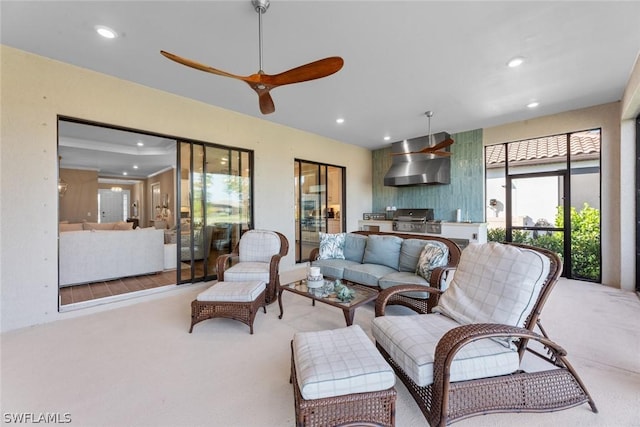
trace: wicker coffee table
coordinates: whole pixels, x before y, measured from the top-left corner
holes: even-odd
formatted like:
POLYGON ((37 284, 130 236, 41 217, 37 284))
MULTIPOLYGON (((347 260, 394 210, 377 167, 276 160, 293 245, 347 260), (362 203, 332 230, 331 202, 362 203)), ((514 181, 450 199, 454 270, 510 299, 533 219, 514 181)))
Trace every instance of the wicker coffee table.
POLYGON ((312 305, 315 305, 315 300, 331 306, 336 307, 342 310, 344 315, 347 326, 352 326, 356 309, 366 303, 375 300, 378 294, 378 290, 359 285, 348 285, 349 288, 355 290, 355 296, 350 302, 343 302, 334 296, 321 297, 316 295, 307 288, 306 280, 300 280, 287 284, 280 285, 278 291, 278 302, 280 310, 279 320, 283 318, 283 314, 282 294, 285 291, 291 292, 313 300, 312 305))

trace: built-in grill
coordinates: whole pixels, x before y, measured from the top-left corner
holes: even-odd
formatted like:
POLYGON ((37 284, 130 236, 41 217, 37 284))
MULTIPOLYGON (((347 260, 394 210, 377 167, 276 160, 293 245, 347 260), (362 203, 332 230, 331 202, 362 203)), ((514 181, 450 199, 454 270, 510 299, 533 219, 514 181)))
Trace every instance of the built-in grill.
POLYGON ((441 234, 441 224, 439 220, 438 221, 434 220, 434 209, 397 209, 394 214, 393 219, 393 230, 400 232, 411 232, 422 233, 441 234))

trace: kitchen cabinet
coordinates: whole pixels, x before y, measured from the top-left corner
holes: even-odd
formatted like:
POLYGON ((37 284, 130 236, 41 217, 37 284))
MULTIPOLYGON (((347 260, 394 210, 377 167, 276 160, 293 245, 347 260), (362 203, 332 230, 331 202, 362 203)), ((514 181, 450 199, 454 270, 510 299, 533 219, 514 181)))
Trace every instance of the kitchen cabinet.
POLYGON ((327 229, 329 234, 334 234, 342 232, 341 227, 341 220, 339 219, 328 219, 328 225, 327 229))
MULTIPOLYGON (((467 240, 472 243, 487 243, 487 223, 473 223, 441 222, 441 234, 429 233, 404 233, 409 234, 431 235, 455 239, 467 240)), ((385 232, 393 232, 393 221, 373 220, 358 220, 358 230, 365 230, 385 232), (372 229, 370 227, 378 227, 378 230, 372 229)))
POLYGON ((389 220, 358 220, 358 230, 370 231, 393 232, 393 222, 389 220))

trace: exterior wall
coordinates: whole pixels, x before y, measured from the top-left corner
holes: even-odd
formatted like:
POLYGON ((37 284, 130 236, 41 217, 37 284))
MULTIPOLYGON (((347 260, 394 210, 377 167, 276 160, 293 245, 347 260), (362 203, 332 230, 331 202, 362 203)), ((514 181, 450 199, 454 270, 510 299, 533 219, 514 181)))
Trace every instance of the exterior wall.
MULTIPOLYGON (((0 329, 4 331, 81 315, 112 308, 116 304, 63 313, 58 313, 58 258, 57 243, 58 201, 57 116, 61 115, 166 135, 228 145, 253 150, 255 154, 255 228, 278 230, 286 235, 291 244, 294 240, 294 192, 292 178, 295 158, 313 159, 319 162, 335 164, 337 151, 342 166, 347 168, 347 195, 349 202, 347 229, 356 229, 360 213, 371 210, 371 154, 369 150, 233 112, 4 46, 0 47, 1 82, 0 179, 2 196, 0 200, 0 329)), ((293 268, 295 256, 292 248, 282 263, 282 270, 293 268)))
MULTIPOLYGON (((584 109, 576 110, 514 123, 484 129, 483 136, 484 145, 489 145, 593 128, 601 128, 601 208, 602 280, 603 284, 628 290, 634 289, 630 272, 622 271, 620 259, 622 254, 620 244, 622 231, 620 210, 621 180, 620 167, 621 157, 620 144, 621 138, 620 101, 584 109)), ((632 185, 633 181, 625 181, 625 185, 632 185)))

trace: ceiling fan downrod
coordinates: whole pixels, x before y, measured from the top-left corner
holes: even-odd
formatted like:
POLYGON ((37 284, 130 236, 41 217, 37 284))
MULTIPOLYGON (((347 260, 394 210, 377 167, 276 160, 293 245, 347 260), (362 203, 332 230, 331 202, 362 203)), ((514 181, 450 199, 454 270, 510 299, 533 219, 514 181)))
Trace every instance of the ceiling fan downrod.
POLYGON ((251 2, 255 10, 258 14, 258 21, 259 43, 259 73, 263 73, 263 45, 262 16, 268 9, 270 4, 269 0, 252 0, 251 2))
POLYGON ((428 120, 428 142, 429 146, 432 146, 434 141, 431 133, 431 118, 433 115, 434 114, 433 111, 426 111, 424 114, 427 116, 428 120))

